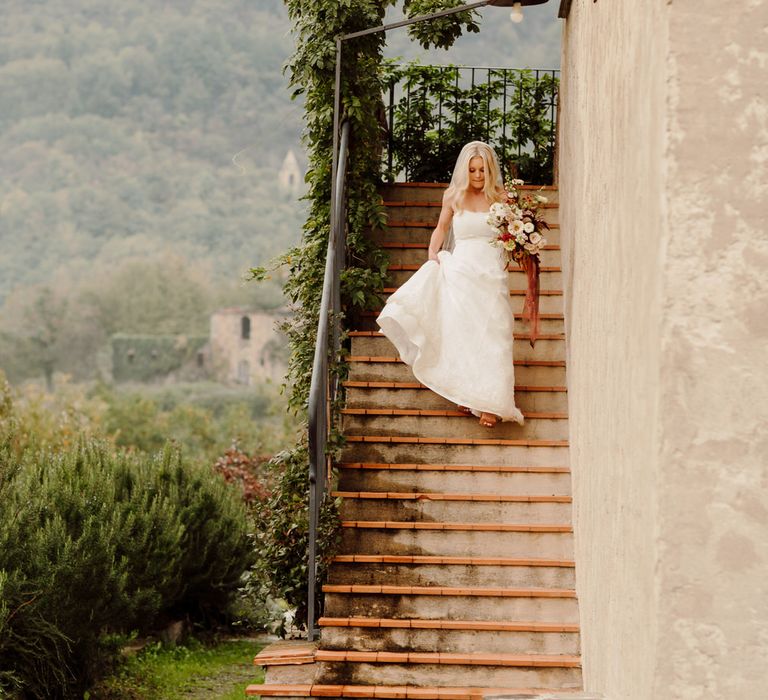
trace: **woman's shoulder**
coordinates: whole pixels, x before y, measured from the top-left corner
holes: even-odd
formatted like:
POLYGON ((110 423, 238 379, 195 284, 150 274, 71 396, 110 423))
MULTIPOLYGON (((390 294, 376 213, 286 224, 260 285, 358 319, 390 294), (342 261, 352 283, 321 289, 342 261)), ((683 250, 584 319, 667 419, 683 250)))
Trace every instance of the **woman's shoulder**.
POLYGON ((443 191, 442 198, 442 205, 443 209, 449 210, 452 214, 457 212, 457 203, 455 194, 448 189, 443 191))

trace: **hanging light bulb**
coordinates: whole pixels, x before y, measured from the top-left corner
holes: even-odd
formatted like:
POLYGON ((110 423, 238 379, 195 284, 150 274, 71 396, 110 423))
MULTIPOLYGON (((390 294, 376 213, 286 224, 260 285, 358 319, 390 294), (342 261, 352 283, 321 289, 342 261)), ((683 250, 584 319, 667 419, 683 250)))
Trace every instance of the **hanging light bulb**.
POLYGON ((523 17, 522 6, 521 2, 516 2, 513 7, 510 18, 512 22, 519 23, 523 21, 523 17))

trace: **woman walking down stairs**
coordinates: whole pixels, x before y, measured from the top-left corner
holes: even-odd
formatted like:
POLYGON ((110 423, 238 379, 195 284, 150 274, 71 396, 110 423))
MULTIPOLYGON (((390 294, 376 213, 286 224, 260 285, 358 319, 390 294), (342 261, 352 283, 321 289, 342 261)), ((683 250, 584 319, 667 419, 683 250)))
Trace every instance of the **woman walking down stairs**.
MULTIPOLYGON (((342 498, 343 540, 325 587, 325 616, 318 621, 323 633, 318 644, 278 644, 264 650, 254 661, 267 667, 267 684, 250 686, 246 694, 267 697, 327 697, 453 699, 501 695, 574 697, 582 688, 579 648, 579 620, 573 561, 564 332, 557 191, 548 187, 547 220, 552 228, 541 261, 541 334, 533 350, 519 321, 526 281, 522 271, 509 272, 510 292, 518 312, 514 352, 517 400, 526 424, 500 423, 490 430, 414 380, 388 340, 375 327, 376 311, 363 315, 351 335, 350 371, 342 420, 347 443, 339 468, 338 496, 342 498)), ((390 254, 390 294, 427 259, 427 242, 440 208, 443 185, 411 184, 386 185, 383 190, 390 221, 380 240, 390 254)))

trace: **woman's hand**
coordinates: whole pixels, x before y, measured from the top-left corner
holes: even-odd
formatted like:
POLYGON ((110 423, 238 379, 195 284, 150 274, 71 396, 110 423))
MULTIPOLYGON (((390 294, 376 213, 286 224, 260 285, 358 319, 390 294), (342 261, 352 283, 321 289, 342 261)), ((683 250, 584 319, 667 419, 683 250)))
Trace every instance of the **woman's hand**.
POLYGON ((428 247, 428 260, 437 262, 439 265, 438 253, 450 228, 453 215, 453 209, 444 192, 441 210, 437 225, 431 235, 428 247))

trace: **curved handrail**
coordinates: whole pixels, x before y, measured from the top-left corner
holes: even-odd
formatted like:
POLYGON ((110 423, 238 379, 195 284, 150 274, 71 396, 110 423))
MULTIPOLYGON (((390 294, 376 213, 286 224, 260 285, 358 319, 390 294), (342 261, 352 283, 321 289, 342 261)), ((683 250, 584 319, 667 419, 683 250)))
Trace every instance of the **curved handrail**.
POLYGON ((309 470, 310 499, 309 510, 308 591, 307 626, 308 640, 313 641, 315 634, 315 602, 317 567, 317 535, 320 510, 325 494, 326 475, 323 468, 326 464, 326 449, 330 417, 330 403, 336 388, 330 386, 328 368, 329 351, 335 359, 340 349, 339 313, 340 309, 340 273, 344 263, 346 246, 345 185, 350 125, 346 120, 341 127, 338 163, 336 167, 334 194, 331 209, 331 228, 329 236, 309 396, 308 412, 309 470), (332 336, 329 348, 329 330, 332 336), (328 328, 332 317, 333 327, 328 328))

